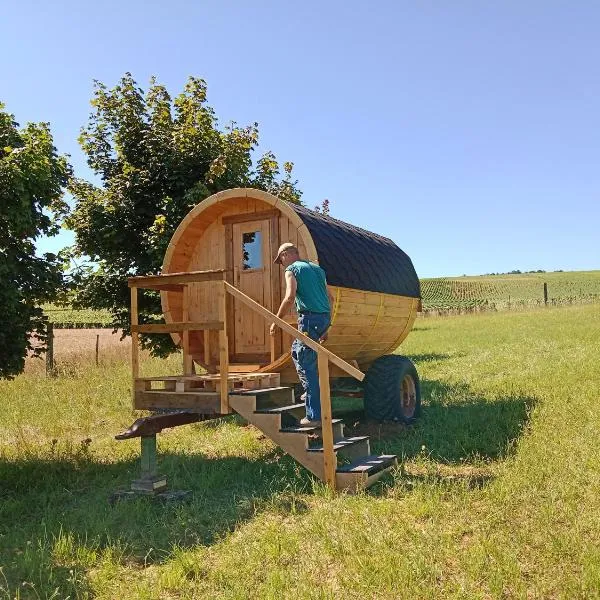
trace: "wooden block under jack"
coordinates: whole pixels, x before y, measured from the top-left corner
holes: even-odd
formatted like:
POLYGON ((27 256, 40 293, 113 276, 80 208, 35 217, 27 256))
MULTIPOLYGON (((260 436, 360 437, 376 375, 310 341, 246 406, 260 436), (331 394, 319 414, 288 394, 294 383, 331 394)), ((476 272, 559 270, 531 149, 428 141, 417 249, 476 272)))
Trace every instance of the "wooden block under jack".
POLYGON ((158 475, 159 474, 134 480, 131 484, 131 491, 139 493, 152 495, 167 490, 167 481, 166 476, 158 475))
POLYGON ((130 490, 120 490, 112 494, 109 499, 109 503, 112 505, 121 500, 126 500, 137 499, 143 496, 149 498, 153 501, 159 502, 163 504, 177 504, 192 499, 192 492, 189 490, 167 490, 154 494, 143 494, 130 490))

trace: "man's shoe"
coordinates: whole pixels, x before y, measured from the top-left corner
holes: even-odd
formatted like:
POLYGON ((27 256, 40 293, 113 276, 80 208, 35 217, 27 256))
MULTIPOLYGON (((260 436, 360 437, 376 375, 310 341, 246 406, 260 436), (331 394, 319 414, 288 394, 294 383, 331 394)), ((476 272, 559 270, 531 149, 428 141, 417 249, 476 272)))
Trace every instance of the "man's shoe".
POLYGON ((320 427, 321 425, 321 420, 311 420, 306 417, 305 417, 300 420, 300 425, 303 426, 320 427))

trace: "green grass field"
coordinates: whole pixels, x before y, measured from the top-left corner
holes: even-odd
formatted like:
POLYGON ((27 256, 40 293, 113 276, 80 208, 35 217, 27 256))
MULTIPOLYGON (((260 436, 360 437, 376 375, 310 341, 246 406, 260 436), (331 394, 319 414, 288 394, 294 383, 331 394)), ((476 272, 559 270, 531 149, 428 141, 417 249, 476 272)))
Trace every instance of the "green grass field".
MULTIPOLYGON (((62 378, 48 380, 34 370, 0 387, 0 598, 273 598, 600 598, 600 422, 600 312, 597 305, 419 320, 401 350, 415 360, 423 381, 424 408, 421 420, 414 427, 353 423, 356 431, 369 429, 377 451, 398 453, 403 464, 364 495, 335 497, 255 430, 233 417, 165 432, 159 436, 163 469, 175 489, 192 489, 193 501, 183 506, 159 506, 143 499, 110 506, 106 500, 114 489, 127 486, 137 472, 138 442, 115 442, 112 436, 130 423, 128 365, 117 355, 96 367, 73 363, 62 378)), ((145 373, 161 373, 179 368, 175 357, 167 363, 146 361, 145 373)), ((338 399, 336 413, 344 408, 338 399)))

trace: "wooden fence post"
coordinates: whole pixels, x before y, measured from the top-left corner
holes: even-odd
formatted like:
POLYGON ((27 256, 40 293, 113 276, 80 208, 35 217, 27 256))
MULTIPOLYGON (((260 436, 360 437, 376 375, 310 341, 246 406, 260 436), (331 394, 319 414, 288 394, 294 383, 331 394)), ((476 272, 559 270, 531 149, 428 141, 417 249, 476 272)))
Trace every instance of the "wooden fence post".
POLYGON ((95 362, 97 368, 99 365, 99 334, 96 335, 95 355, 95 362))
POLYGON ((46 362, 46 376, 54 376, 55 372, 54 371, 54 327, 52 322, 48 322, 47 329, 47 339, 46 362))
POLYGON ((544 303, 547 307, 548 301, 548 292, 547 283, 545 282, 544 281, 543 288, 544 303))

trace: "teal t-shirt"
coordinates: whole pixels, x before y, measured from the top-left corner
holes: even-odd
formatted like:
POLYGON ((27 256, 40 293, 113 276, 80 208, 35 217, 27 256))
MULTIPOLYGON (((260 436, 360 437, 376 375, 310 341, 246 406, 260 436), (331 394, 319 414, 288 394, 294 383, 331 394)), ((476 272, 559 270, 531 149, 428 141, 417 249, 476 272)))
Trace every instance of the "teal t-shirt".
POLYGON ((297 283, 297 287, 295 303, 297 312, 330 313, 330 307, 329 298, 327 292, 325 271, 316 264, 303 260, 297 260, 286 268, 286 271, 290 271, 295 276, 297 283))

